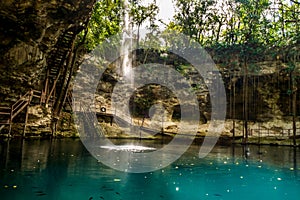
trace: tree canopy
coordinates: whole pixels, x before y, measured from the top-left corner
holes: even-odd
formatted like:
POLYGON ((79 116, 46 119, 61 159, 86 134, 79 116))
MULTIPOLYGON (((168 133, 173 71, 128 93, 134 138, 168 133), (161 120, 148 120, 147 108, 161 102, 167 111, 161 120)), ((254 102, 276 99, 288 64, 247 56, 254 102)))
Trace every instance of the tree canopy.
MULTIPOLYGON (((214 0, 173 0, 176 12, 172 21, 166 26, 166 30, 174 30, 187 35, 203 46, 216 49, 232 48, 249 55, 255 49, 256 55, 271 49, 273 50, 278 48, 285 49, 292 47, 299 46, 300 42, 299 26, 300 20, 300 6, 299 1, 295 0, 290 1, 282 0, 224 0, 220 1, 214 0)), ((135 36, 138 42, 140 38, 139 30, 142 24, 149 23, 153 31, 157 26, 159 8, 155 0, 147 4, 141 0, 132 0, 126 1, 130 8, 125 8, 125 0, 101 0, 96 3, 89 25, 85 43, 88 51, 92 50, 105 39, 122 31, 124 24, 124 13, 128 12, 131 18, 132 27, 138 28, 135 36)), ((82 39, 84 34, 81 34, 82 39)))
POLYGON ((299 44, 300 42, 299 34, 300 12, 300 6, 299 2, 295 0, 290 2, 283 0, 226 0, 222 1, 210 0, 174 0, 177 9, 173 22, 169 24, 168 28, 178 30, 192 38, 204 46, 223 45, 229 46, 236 45, 245 45, 255 47, 271 48, 299 44))

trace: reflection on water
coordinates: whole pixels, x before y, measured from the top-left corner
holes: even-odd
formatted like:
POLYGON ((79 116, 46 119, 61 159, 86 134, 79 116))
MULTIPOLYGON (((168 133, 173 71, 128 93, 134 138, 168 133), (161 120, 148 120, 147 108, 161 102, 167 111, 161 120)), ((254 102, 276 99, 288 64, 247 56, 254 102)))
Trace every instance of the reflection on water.
MULTIPOLYGON (((0 193, 1 199, 87 199, 170 199, 241 199, 265 198, 270 199, 299 199, 300 193, 300 179, 299 175, 300 163, 300 154, 299 149, 288 147, 252 146, 219 146, 214 148, 207 158, 201 160, 197 156, 200 146, 194 145, 177 161, 163 170, 142 174, 129 174, 113 170, 103 165, 90 155, 79 140, 64 139, 62 140, 23 140, 1 141, 0 146, 0 193)), ((162 144, 158 141, 145 141, 141 143, 137 141, 132 142, 116 140, 115 144, 124 145, 133 144, 141 147, 160 148, 162 144)))
POLYGON ((135 145, 120 145, 116 146, 116 145, 114 146, 100 146, 100 148, 104 149, 113 150, 122 151, 139 152, 153 151, 156 150, 156 149, 152 147, 148 147, 135 145))

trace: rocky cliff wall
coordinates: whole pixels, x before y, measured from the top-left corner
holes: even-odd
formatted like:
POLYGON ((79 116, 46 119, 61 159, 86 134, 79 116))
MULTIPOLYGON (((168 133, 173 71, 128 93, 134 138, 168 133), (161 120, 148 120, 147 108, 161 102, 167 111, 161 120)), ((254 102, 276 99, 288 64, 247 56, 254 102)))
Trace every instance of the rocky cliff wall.
MULTIPOLYGON (((221 63, 216 64, 222 75, 227 98, 226 102, 227 106, 227 119, 236 119, 240 120, 244 119, 244 108, 245 96, 248 96, 247 100, 248 118, 251 121, 258 121, 263 122, 277 120, 291 120, 292 110, 292 81, 295 80, 295 84, 294 89, 297 95, 297 105, 300 105, 300 91, 295 89, 300 88, 300 81, 297 81, 300 74, 300 63, 296 61, 294 72, 290 73, 290 68, 289 63, 274 59, 269 61, 251 62, 247 63, 247 76, 241 63, 229 63, 225 64, 221 63), (248 77, 246 81, 247 86, 247 95, 244 83, 244 77, 248 77)), ((131 97, 136 99, 131 101, 131 110, 134 115, 134 111, 137 116, 142 117, 156 101, 162 101, 164 106, 168 111, 168 119, 174 118, 178 119, 180 116, 180 106, 178 100, 171 91, 165 88, 155 85, 146 86, 137 90, 131 97)), ((166 63, 168 67, 173 68, 180 72, 184 77, 189 77, 189 81, 198 98, 203 123, 210 119, 211 106, 210 103, 210 96, 207 87, 200 75, 187 63, 182 62, 179 58, 174 55, 170 55, 166 63)), ((97 108, 100 113, 101 106, 110 107, 111 94, 118 79, 116 66, 112 64, 112 69, 108 69, 98 87, 98 93, 96 96, 97 108)), ((164 64, 164 62, 157 53, 153 52, 149 57, 148 63, 157 63, 164 64)), ((138 55, 136 65, 143 63, 143 55, 138 55)), ((174 84, 177 82, 172 77, 164 77, 174 84)), ((300 106, 298 106, 296 115, 300 115, 300 106)), ((120 98, 127 96, 120 94, 120 98)))
POLYGON ((46 59, 57 41, 57 38, 68 28, 81 25, 87 20, 94 4, 95 0, 6 0, 0 2, 0 102, 5 102, 9 103, 15 100, 19 95, 23 94, 30 88, 35 88, 44 82, 40 78, 47 64, 46 59))

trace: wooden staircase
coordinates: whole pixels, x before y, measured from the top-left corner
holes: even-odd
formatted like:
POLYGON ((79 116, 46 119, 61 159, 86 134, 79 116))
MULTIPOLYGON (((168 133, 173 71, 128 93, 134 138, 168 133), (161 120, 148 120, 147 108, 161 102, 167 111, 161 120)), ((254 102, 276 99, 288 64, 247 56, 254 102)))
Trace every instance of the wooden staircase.
POLYGON ((59 38, 54 50, 54 51, 48 59, 47 61, 48 61, 49 76, 53 78, 54 80, 58 75, 59 77, 62 67, 65 63, 67 56, 69 53, 71 49, 72 44, 76 36, 76 33, 71 30, 68 30, 60 37, 59 38))
MULTIPOLYGON (((38 92, 37 91, 31 90, 21 97, 13 104, 10 107, 6 106, 0 106, 0 125, 2 125, 0 128, 0 130, 4 128, 4 126, 8 125, 9 126, 8 137, 12 136, 11 135, 11 129, 13 121, 25 108, 29 108, 28 107, 31 102, 33 97, 38 95, 34 93, 38 92)), ((28 113, 26 110, 25 125, 23 135, 25 132, 28 116, 28 113)))
POLYGON ((83 28, 79 28, 73 27, 66 31, 59 37, 54 49, 50 55, 47 59, 47 69, 45 81, 45 86, 43 92, 42 90, 43 102, 44 103, 48 104, 51 96, 55 97, 57 92, 56 89, 58 88, 62 88, 64 84, 64 76, 68 75, 67 64, 67 60, 73 50, 74 43, 76 36, 83 28))
MULTIPOLYGON (((14 103, 10 106, 5 106, 0 104, 0 132, 5 126, 9 126, 8 137, 11 137, 11 130, 13 122, 14 119, 26 109, 31 105, 37 105, 42 103, 42 92, 37 90, 31 90, 21 97, 14 103)), ((23 132, 22 136, 25 136, 26 126, 27 128, 28 115, 28 111, 27 109, 26 113, 23 132)), ((71 95, 70 91, 67 98, 70 100, 73 98, 68 96, 71 95)), ((54 101, 53 97, 50 97, 50 102, 54 101)), ((71 102, 70 105, 71 107, 71 102)))
MULTIPOLYGON (((28 107, 33 97, 39 98, 39 103, 48 106, 52 107, 52 111, 54 110, 53 107, 57 101, 61 101, 63 105, 65 98, 69 105, 69 109, 71 109, 71 101, 72 97, 67 83, 67 79, 71 76, 73 72, 70 68, 70 66, 75 59, 74 52, 74 48, 76 37, 87 25, 88 21, 82 25, 69 28, 64 33, 60 35, 52 51, 47 59, 47 66, 46 71, 44 75, 44 87, 42 91, 31 90, 29 91, 11 106, 0 106, 0 131, 5 126, 9 126, 8 136, 11 137, 11 129, 14 118, 21 113, 24 109, 28 107), (63 95, 59 95, 62 91, 67 93, 66 97, 63 95)), ((26 123, 27 125, 28 112, 26 112, 26 117, 25 122, 24 131, 23 135, 25 135, 26 123)))
MULTIPOLYGON (((57 41, 52 51, 47 59, 47 66, 42 78, 44 81, 44 83, 42 91, 31 90, 28 92, 12 105, 10 106, 2 106, 0 101, 0 131, 5 126, 9 125, 9 131, 8 136, 10 136, 12 123, 14 118, 21 113, 24 109, 28 107, 33 97, 39 98, 39 103, 48 106, 52 106, 52 110, 56 102, 62 102, 63 105, 65 100, 69 103, 71 109, 71 101, 72 97, 69 92, 67 96, 57 94, 62 91, 66 92, 66 95, 69 90, 69 82, 70 78, 66 82, 66 77, 71 77, 73 70, 70 70, 69 66, 75 60, 74 51, 76 37, 82 30, 86 29, 89 21, 92 14, 92 9, 88 7, 86 8, 90 10, 87 14, 82 20, 85 19, 84 21, 80 22, 78 26, 71 27, 64 31, 64 33, 59 36, 57 41)), ((28 114, 27 110, 26 115, 24 130, 23 136, 25 132, 27 122, 28 114)), ((94 5, 96 1, 94 0, 88 5, 94 5)), ((34 101, 31 103, 35 103, 34 101)))

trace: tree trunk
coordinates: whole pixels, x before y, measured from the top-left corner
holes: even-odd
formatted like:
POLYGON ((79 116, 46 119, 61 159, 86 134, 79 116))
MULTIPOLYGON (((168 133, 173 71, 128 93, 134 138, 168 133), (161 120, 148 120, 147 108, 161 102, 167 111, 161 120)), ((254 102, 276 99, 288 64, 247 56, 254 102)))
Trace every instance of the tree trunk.
POLYGON ((140 28, 141 24, 138 24, 137 33, 137 47, 135 48, 139 49, 139 45, 140 35, 140 28))
POLYGON ((218 30, 217 28, 216 41, 214 42, 218 43, 219 41, 221 30, 221 28, 223 24, 222 25, 222 20, 220 20, 219 23, 218 30))
POLYGON ((285 37, 285 24, 284 11, 283 4, 284 3, 280 2, 281 10, 280 8, 281 12, 281 25, 282 37, 285 37))

